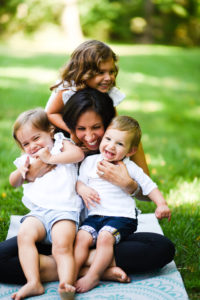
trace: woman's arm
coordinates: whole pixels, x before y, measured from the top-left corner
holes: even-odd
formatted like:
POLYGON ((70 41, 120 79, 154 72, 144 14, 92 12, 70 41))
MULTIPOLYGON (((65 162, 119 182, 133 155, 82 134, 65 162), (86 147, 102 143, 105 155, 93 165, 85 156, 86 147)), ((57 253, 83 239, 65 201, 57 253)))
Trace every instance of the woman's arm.
POLYGON ((63 98, 62 100, 62 95, 65 90, 61 90, 63 91, 59 91, 51 102, 46 110, 47 115, 50 122, 57 127, 66 131, 70 133, 70 131, 66 124, 65 123, 62 118, 62 114, 61 113, 64 107, 63 98))
POLYGON ((146 174, 149 175, 149 171, 146 160, 143 148, 141 141, 138 147, 137 151, 133 156, 132 155, 130 159, 134 162, 140 167, 141 167, 146 174))

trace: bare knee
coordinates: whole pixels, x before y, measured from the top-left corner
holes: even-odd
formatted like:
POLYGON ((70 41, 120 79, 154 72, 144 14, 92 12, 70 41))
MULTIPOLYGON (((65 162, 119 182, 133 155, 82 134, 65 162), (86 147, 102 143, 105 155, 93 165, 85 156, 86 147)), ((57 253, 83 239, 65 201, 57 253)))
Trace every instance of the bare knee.
POLYGON ((77 234, 75 242, 75 248, 79 248, 83 249, 88 248, 92 245, 93 240, 91 234, 84 230, 80 230, 77 234))
POLYGON ((115 238, 114 237, 110 232, 104 230, 100 232, 98 236, 97 242, 98 246, 106 247, 109 246, 113 246, 115 242, 115 238))
POLYGON ((53 243, 52 246, 52 253, 54 257, 59 256, 66 254, 72 254, 73 252, 73 243, 64 243, 66 244, 60 243, 53 243))

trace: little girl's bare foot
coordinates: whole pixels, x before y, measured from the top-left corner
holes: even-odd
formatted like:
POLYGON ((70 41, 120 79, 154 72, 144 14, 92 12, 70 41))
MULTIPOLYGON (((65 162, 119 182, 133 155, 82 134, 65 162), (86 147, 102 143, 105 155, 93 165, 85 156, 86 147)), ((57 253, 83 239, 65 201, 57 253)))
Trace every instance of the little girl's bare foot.
POLYGON ((78 280, 75 285, 76 286, 76 290, 78 293, 82 293, 86 292, 90 290, 99 284, 99 278, 92 276, 91 276, 87 274, 88 275, 86 275, 78 280))
POLYGON ((27 297, 32 296, 40 295, 44 293, 44 289, 41 283, 39 282, 27 282, 19 291, 11 295, 12 299, 19 300, 27 297))
POLYGON ((117 267, 111 267, 107 269, 104 273, 102 277, 103 280, 116 281, 123 283, 128 283, 130 282, 130 278, 127 275, 121 268, 117 267))
POLYGON ((64 283, 60 283, 59 285, 59 289, 58 289, 60 296, 62 300, 74 300, 75 291, 75 287, 69 284, 64 283))

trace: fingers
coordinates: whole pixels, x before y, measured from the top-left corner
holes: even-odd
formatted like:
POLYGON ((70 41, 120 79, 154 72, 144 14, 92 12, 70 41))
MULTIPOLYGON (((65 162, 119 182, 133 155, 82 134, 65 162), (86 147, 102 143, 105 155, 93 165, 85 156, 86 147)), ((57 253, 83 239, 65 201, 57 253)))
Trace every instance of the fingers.
POLYGON ((168 209, 168 211, 157 211, 156 209, 155 214, 158 219, 160 219, 167 218, 169 222, 171 219, 171 213, 168 209))
POLYGON ((100 198, 97 192, 93 192, 93 193, 86 195, 83 197, 84 202, 87 208, 89 208, 90 205, 94 207, 97 205, 94 203, 98 203, 99 205, 100 201, 100 198))

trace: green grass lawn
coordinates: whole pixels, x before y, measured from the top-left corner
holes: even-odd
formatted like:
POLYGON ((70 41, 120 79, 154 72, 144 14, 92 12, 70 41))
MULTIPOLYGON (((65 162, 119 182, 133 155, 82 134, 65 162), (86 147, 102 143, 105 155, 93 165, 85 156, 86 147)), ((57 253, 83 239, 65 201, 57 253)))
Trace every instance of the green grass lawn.
MULTIPOLYGON (((182 275, 186 288, 191 299, 199 299, 200 295, 200 199, 200 141, 199 137, 200 123, 200 49, 189 49, 155 46, 121 46, 112 45, 116 52, 120 54, 120 69, 117 82, 122 91, 126 93, 126 99, 118 108, 119 113, 133 116, 140 122, 143 133, 142 140, 150 170, 152 178, 157 182, 167 201, 172 211, 172 222, 165 220, 160 221, 164 233, 175 243, 176 249, 175 262, 182 275)), ((20 152, 12 137, 12 125, 18 114, 25 110, 39 106, 44 106, 50 94, 49 87, 57 77, 59 68, 65 63, 68 58, 66 54, 18 50, 5 45, 0 45, 0 102, 1 106, 0 117, 0 240, 5 239, 9 224, 10 214, 24 214, 26 210, 21 202, 22 188, 14 189, 8 183, 9 174, 14 168, 13 161, 20 152)), ((155 207, 153 203, 136 202, 143 213, 154 212, 155 207)))

